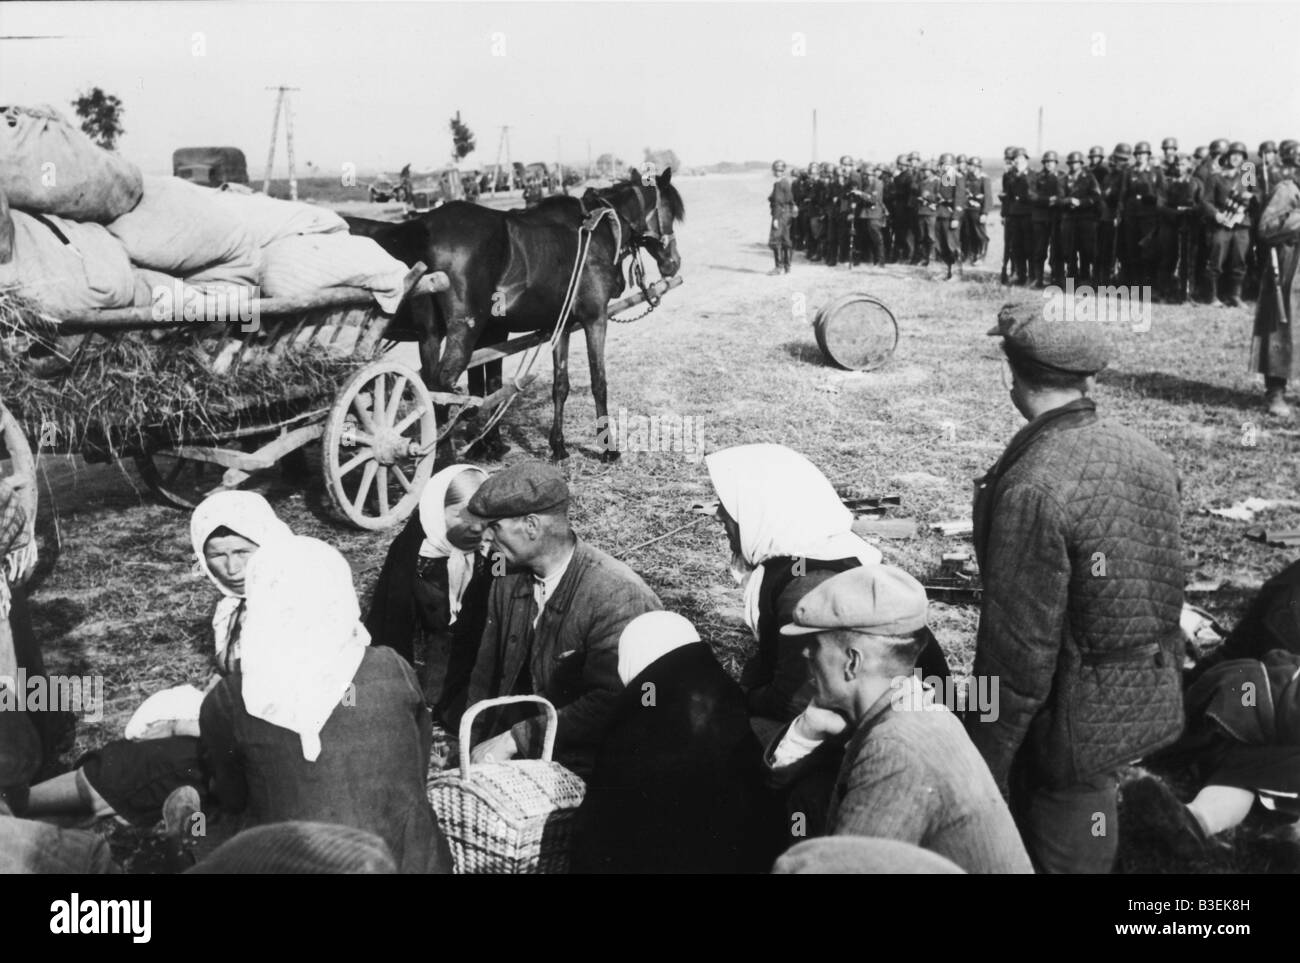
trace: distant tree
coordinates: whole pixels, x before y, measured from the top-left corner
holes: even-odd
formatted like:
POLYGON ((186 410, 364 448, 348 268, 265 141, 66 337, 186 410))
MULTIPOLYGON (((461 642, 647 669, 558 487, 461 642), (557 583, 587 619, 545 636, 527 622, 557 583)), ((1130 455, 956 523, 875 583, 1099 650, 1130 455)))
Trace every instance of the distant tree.
POLYGON ((93 87, 90 91, 81 93, 72 103, 77 116, 81 122, 81 130, 91 137, 100 146, 110 150, 114 149, 118 139, 124 132, 121 120, 123 109, 120 99, 114 95, 106 94, 100 87, 93 87))
POLYGON ((609 177, 614 177, 626 167, 625 162, 611 153, 603 153, 596 159, 595 164, 596 171, 600 176, 609 177))
POLYGON ((475 150, 476 144, 475 138, 470 128, 461 121, 460 113, 459 110, 450 122, 450 128, 452 133, 454 146, 454 158, 459 161, 475 150))

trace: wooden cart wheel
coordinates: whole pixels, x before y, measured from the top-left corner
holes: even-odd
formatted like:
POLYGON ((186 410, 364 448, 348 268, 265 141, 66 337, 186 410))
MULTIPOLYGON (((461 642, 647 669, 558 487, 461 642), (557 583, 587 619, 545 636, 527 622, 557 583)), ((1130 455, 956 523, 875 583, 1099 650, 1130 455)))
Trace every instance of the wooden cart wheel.
POLYGON ((840 367, 850 370, 865 371, 875 370, 888 362, 892 356, 898 342, 898 325, 892 313, 879 299, 863 294, 849 294, 820 309, 814 321, 814 329, 817 342, 825 357, 840 367))
POLYGON ((432 474, 435 457, 432 447, 437 438, 437 422, 431 397, 417 372, 396 361, 380 359, 365 366, 347 382, 330 410, 322 442, 322 464, 325 488, 334 507, 353 524, 368 530, 386 530, 405 520, 416 508, 421 491, 432 474), (419 458, 418 449, 428 446, 430 453, 419 458))
POLYGON ((148 489, 165 505, 182 510, 193 510, 209 494, 222 487, 222 473, 219 467, 161 452, 151 452, 136 455, 134 459, 139 472, 148 489))
MULTIPOLYGON (((17 573, 16 582, 25 582, 31 574, 36 562, 35 541, 35 527, 38 508, 38 488, 36 474, 36 463, 29 443, 20 424, 0 402, 0 445, 10 462, 11 471, 7 477, 17 488, 17 495, 27 515, 27 562, 21 565, 22 570, 17 573)), ((6 575, 0 566, 0 579, 6 575)), ((5 560, 0 554, 0 564, 5 560)))

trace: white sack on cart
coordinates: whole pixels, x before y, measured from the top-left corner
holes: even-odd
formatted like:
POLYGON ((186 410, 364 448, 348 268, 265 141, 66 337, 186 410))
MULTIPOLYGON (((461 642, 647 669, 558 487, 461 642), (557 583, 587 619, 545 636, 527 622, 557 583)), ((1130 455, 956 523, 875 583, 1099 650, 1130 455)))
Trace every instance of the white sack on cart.
POLYGON ((142 176, 137 166, 98 145, 49 106, 40 108, 0 107, 0 189, 7 194, 11 206, 20 210, 52 214, 74 220, 106 223, 132 210, 141 198, 142 176))
POLYGON ((255 244, 262 247, 291 236, 342 233, 348 233, 348 226, 342 217, 332 211, 309 204, 272 198, 260 193, 246 193, 223 190, 213 191, 217 205, 227 210, 247 228, 255 244))
POLYGON ((67 220, 51 215, 31 215, 15 210, 10 213, 14 229, 12 261, 0 266, 0 289, 12 288, 36 301, 52 313, 73 313, 91 309, 126 307, 133 303, 135 282, 127 255, 116 239, 101 225, 67 220))
POLYGON ((404 281, 409 267, 387 254, 373 239, 347 234, 331 234, 291 237, 275 242, 263 250, 263 295, 269 297, 304 297, 327 290, 369 292, 386 314, 395 312, 404 295, 404 281))
POLYGON ((136 209, 109 224, 108 228, 124 245, 133 264, 184 278, 189 283, 207 288, 216 285, 254 286, 259 282, 260 252, 252 234, 235 213, 221 203, 217 192, 174 177, 151 177, 144 178, 144 195, 136 209))

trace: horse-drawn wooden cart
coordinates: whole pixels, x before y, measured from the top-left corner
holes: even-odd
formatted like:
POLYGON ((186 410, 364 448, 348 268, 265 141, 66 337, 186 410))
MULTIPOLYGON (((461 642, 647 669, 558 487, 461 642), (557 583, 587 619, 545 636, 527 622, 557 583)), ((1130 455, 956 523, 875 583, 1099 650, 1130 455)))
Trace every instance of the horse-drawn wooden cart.
MULTIPOLYGON (((148 488, 165 504, 190 509, 210 491, 237 487, 255 471, 267 469, 320 439, 323 483, 330 502, 353 526, 380 531, 400 523, 415 509, 422 487, 433 471, 437 449, 467 414, 492 411, 528 385, 537 374, 510 382, 487 398, 428 390, 419 372, 388 353, 398 343, 385 337, 389 319, 368 296, 334 292, 303 298, 257 299, 240 306, 237 315, 206 300, 188 319, 176 312, 159 319, 150 307, 105 310, 62 316, 51 326, 58 337, 79 336, 70 364, 97 338, 115 339, 129 332, 145 332, 152 338, 174 338, 180 349, 195 353, 207 370, 219 376, 250 366, 273 366, 293 353, 315 349, 340 362, 328 391, 287 388, 271 400, 222 397, 222 418, 203 419, 204 428, 179 435, 158 426, 123 440, 76 449, 47 436, 7 398, 19 422, 25 425, 38 453, 78 453, 92 460, 132 458, 148 488), (448 413, 441 425, 435 407, 446 405, 448 413)), ((474 351, 470 368, 544 344, 550 333, 525 335, 474 351)), ((446 275, 416 264, 407 276, 407 290, 437 292, 449 285, 446 275)), ((646 300, 639 292, 610 304, 611 315, 646 300)), ((675 278, 649 287, 655 297, 682 282, 675 278)))

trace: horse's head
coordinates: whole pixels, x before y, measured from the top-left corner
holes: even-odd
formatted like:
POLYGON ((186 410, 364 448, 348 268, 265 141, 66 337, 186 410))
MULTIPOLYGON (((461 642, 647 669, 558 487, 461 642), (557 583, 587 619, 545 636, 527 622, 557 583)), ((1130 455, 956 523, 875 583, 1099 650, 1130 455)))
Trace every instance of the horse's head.
POLYGON ((651 181, 643 181, 638 170, 633 169, 628 182, 614 189, 608 198, 620 215, 631 226, 634 244, 644 247, 655 259, 661 275, 666 279, 677 274, 681 264, 675 240, 675 223, 684 219, 684 205, 680 195, 671 181, 672 169, 668 168, 651 181))

